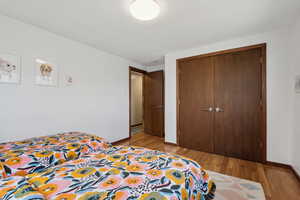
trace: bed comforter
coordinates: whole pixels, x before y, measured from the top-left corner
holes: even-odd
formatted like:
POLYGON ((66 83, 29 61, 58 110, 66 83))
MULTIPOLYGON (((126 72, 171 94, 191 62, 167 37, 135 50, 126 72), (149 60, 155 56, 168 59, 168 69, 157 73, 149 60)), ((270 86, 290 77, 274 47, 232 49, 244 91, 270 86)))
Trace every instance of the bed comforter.
POLYGON ((45 200, 45 199, 44 195, 40 193, 35 189, 34 190, 33 185, 29 184, 24 177, 18 176, 11 176, 11 177, 0 179, 0 199, 3 200, 30 200, 45 200))
POLYGON ((176 155, 169 154, 158 151, 132 146, 109 146, 109 148, 99 148, 95 151, 85 154, 80 155, 77 159, 66 161, 60 164, 34 171, 29 171, 26 175, 20 176, 12 176, 8 178, 0 180, 0 200, 12 200, 16 199, 39 200, 47 199, 68 200, 120 200, 122 199, 135 200, 213 200, 216 187, 214 183, 204 169, 197 163, 191 159, 176 155))
POLYGON ((3 178, 11 176, 24 176, 30 173, 38 172, 63 163, 67 161, 76 159, 83 155, 99 151, 100 150, 109 148, 112 146, 102 138, 97 136, 83 133, 74 132, 70 133, 65 133, 49 136, 33 138, 21 141, 4 143, 0 144, 0 178, 3 178))

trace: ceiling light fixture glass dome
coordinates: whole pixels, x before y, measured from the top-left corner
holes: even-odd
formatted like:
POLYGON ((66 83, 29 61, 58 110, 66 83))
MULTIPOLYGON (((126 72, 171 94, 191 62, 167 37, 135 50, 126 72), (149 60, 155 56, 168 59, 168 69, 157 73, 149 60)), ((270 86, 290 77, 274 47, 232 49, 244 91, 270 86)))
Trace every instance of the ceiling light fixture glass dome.
POLYGON ((135 0, 131 3, 130 7, 130 11, 133 17, 140 20, 145 21, 151 20, 155 18, 159 15, 160 11, 160 7, 156 1, 157 0, 135 0))

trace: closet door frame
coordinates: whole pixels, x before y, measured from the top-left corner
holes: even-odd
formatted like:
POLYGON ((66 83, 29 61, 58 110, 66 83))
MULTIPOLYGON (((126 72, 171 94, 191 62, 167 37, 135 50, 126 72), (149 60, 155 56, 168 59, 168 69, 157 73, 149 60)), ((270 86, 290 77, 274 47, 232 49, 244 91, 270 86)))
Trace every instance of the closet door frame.
POLYGON ((260 157, 261 157, 260 161, 263 163, 267 163, 267 109, 267 104, 266 73, 266 50, 268 44, 264 43, 248 46, 237 48, 214 52, 195 56, 178 59, 176 61, 176 113, 177 127, 176 131, 177 137, 177 145, 181 146, 180 145, 180 116, 179 112, 180 104, 180 91, 179 87, 180 79, 180 75, 179 68, 180 62, 193 60, 201 58, 225 54, 230 53, 245 51, 253 49, 261 49, 261 53, 262 53, 260 62, 261 64, 261 81, 262 79, 261 88, 261 118, 262 120, 260 130, 260 137, 258 141, 260 148, 260 157))

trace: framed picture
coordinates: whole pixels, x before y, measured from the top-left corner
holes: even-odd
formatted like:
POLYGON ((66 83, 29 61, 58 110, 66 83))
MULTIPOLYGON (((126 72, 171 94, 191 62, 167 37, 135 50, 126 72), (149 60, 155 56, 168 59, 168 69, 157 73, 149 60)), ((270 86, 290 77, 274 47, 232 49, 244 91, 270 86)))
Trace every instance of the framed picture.
POLYGON ((36 62, 35 71, 35 81, 37 85, 44 86, 50 86, 54 87, 58 86, 58 66, 55 64, 42 59, 36 59, 35 62, 36 62))
POLYGON ((18 56, 10 54, 0 54, 0 83, 6 83, 15 84, 19 84, 21 79, 21 58, 18 56))
POLYGON ((65 85, 68 86, 72 86, 74 81, 73 77, 70 75, 65 75, 65 85))
POLYGON ((300 75, 298 75, 297 77, 296 75, 295 86, 295 91, 296 93, 300 93, 300 75))

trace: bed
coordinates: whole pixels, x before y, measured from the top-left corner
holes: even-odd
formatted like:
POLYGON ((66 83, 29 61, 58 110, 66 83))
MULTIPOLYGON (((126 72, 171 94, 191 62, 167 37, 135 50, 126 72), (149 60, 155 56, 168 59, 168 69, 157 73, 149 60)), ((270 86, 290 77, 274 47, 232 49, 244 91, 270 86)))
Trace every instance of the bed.
POLYGON ((30 173, 38 172, 63 163, 67 161, 79 158, 80 156, 110 148, 111 144, 106 141, 102 138, 94 135, 76 132, 72 132, 70 133, 64 133, 41 137, 32 138, 25 140, 0 144, 0 177, 19 176, 17 175, 24 176, 30 173))
MULTIPOLYGON (((45 168, 41 170, 29 171, 23 175, 16 175, 0 179, 0 200, 15 199, 49 199, 72 200, 121 199, 162 200, 192 199, 199 200, 213 200, 216 187, 214 183, 204 169, 197 163, 191 159, 176 155, 169 154, 158 151, 132 146, 113 146, 108 143, 103 148, 99 148, 88 153, 83 153, 75 159, 66 160, 62 163, 45 168)), ((103 139, 98 141, 103 144, 103 139)))

